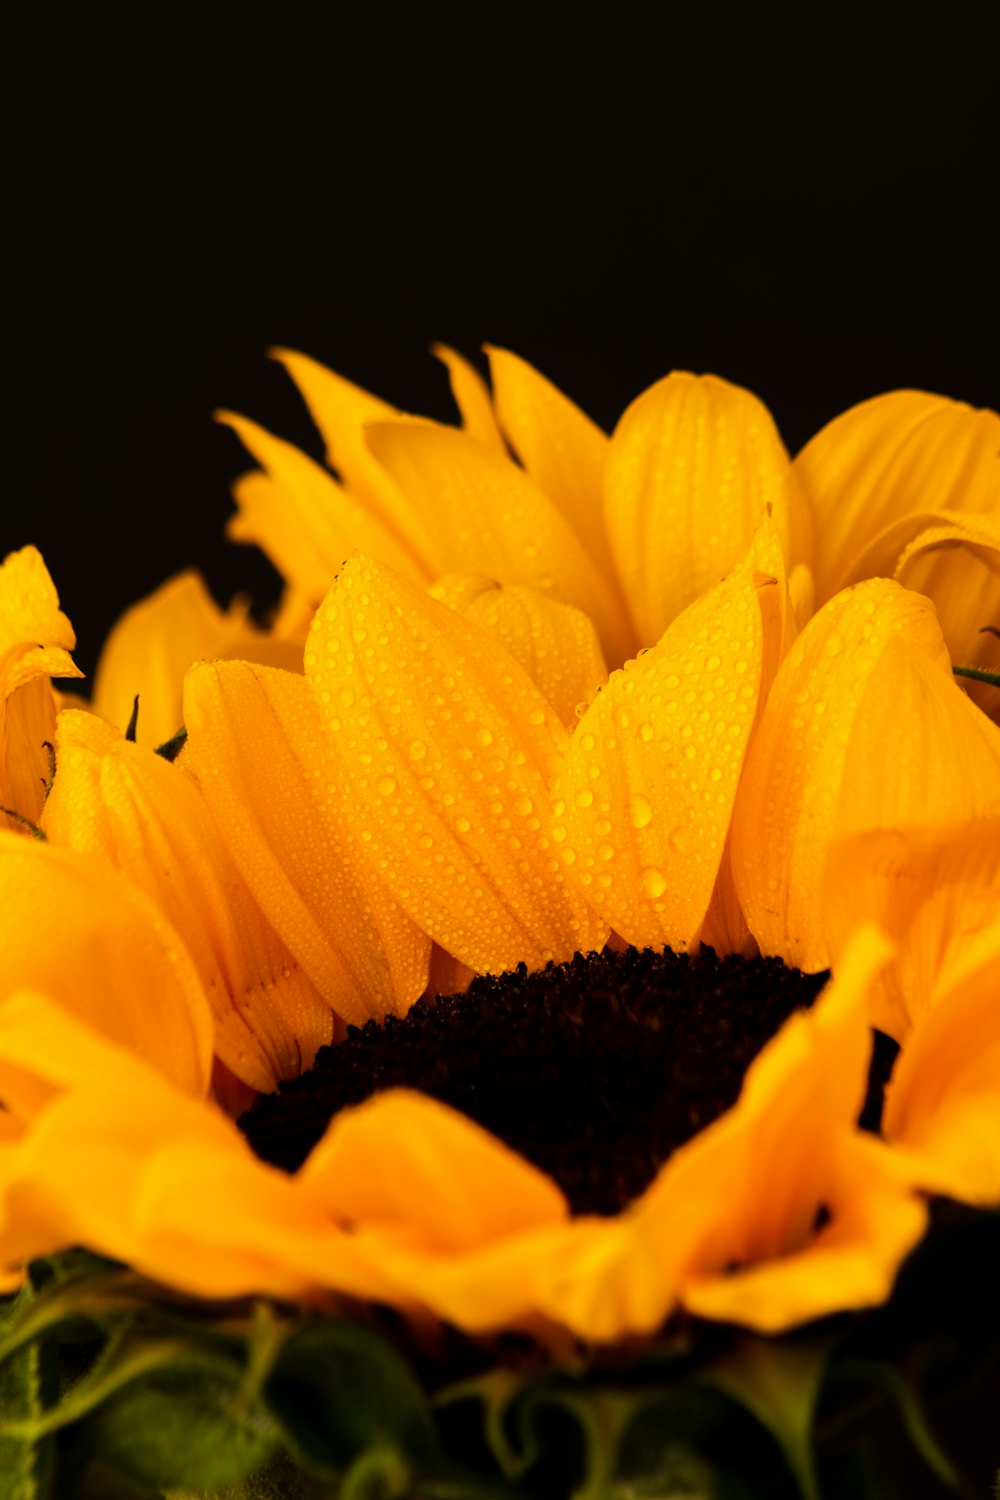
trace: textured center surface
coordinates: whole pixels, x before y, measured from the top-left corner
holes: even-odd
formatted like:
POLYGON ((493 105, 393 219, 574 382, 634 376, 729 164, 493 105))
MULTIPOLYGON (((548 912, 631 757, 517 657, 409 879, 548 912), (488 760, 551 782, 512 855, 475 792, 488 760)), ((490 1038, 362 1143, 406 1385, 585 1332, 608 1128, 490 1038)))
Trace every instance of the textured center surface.
MULTIPOLYGON (((791 1013, 812 1003, 827 977, 790 970, 777 959, 718 958, 707 948, 697 958, 630 949, 591 955, 529 975, 524 970, 475 980, 464 995, 417 1002, 406 1017, 349 1029, 345 1041, 319 1050, 313 1070, 258 1099, 239 1123, 257 1155, 289 1171, 299 1167, 336 1113, 394 1085, 416 1088, 467 1114, 556 1179, 576 1213, 615 1214, 646 1187, 667 1157, 736 1102, 747 1066, 791 1013)), ((865 1111, 877 1125, 879 1097, 865 1111)))

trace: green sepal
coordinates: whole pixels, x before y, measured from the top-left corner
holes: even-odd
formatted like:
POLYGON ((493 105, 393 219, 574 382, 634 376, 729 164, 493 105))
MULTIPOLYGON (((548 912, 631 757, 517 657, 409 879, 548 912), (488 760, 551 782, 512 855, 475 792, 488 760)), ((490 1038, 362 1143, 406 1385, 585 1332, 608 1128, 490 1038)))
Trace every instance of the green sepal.
MULTIPOLYGON (((21 1347, 17 1355, 0 1366, 0 1500, 55 1500, 55 1445, 51 1436, 31 1431, 31 1424, 38 1422, 57 1391, 57 1379, 51 1351, 43 1344, 34 1343, 21 1347), (10 1423, 28 1423, 28 1430, 22 1433, 6 1430, 10 1423)), ((3 1331, 30 1306, 36 1294, 27 1281, 16 1296, 0 1300, 0 1327, 3 1331)))
POLYGON ((888 1397, 895 1406, 908 1437, 927 1465, 944 1484, 956 1489, 963 1488, 963 1480, 952 1461, 939 1444, 928 1423, 920 1391, 901 1369, 885 1362, 857 1358, 844 1360, 835 1368, 834 1385, 866 1389, 888 1397))
POLYGON ((175 734, 156 748, 155 753, 168 761, 173 762, 178 756, 183 748, 187 738, 187 729, 182 726, 175 734))
POLYGON ((727 1353, 699 1375, 699 1379, 731 1395, 774 1435, 798 1484, 805 1500, 821 1500, 814 1458, 813 1425, 818 1399, 835 1347, 842 1337, 840 1332, 789 1334, 780 1339, 744 1335, 727 1353))
POLYGON ((1000 687, 1000 673, 978 668, 961 666, 952 666, 953 675, 965 677, 984 682, 995 687, 1000 687))
MULTIPOLYGON (((424 1392, 407 1364, 388 1343, 360 1325, 336 1321, 314 1321, 301 1326, 285 1340, 276 1355, 262 1394, 270 1413, 280 1425, 286 1443, 300 1464, 322 1477, 349 1477, 352 1466, 372 1452, 381 1455, 373 1464, 391 1490, 394 1474, 432 1465, 438 1450, 436 1432, 424 1392)), ((372 1494, 369 1472, 363 1467, 350 1482, 358 1496, 372 1494)))

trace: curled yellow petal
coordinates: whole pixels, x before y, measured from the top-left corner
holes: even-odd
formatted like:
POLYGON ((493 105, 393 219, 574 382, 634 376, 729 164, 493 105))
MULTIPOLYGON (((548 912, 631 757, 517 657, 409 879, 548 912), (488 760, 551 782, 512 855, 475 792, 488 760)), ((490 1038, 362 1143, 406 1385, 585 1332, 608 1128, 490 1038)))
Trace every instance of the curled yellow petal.
POLYGON ((346 557, 356 550, 365 550, 413 581, 425 583, 427 575, 404 541, 305 453, 247 419, 228 412, 218 412, 217 419, 230 427, 267 473, 264 483, 259 476, 247 476, 233 490, 240 509, 238 537, 260 544, 289 582, 316 604, 322 599, 346 557))
POLYGON ((347 1021, 360 1026, 373 1017, 405 1012, 426 986, 430 942, 399 907, 352 842, 352 827, 341 815, 341 801, 349 801, 353 793, 329 755, 320 716, 303 677, 260 666, 235 662, 198 665, 186 679, 184 705, 188 736, 179 766, 196 780, 236 866, 267 919, 328 1005, 347 1021))
POLYGON ((72 626, 60 609, 56 590, 38 549, 27 547, 8 555, 0 568, 0 807, 17 815, 11 818, 0 810, 0 828, 19 828, 19 818, 37 824, 51 768, 44 742, 51 741, 55 720, 55 701, 50 677, 82 677, 69 654, 76 641, 72 626))
POLYGON ((370 450, 396 482, 435 539, 438 573, 478 573, 504 584, 524 584, 584 611, 593 620, 608 660, 621 661, 633 648, 633 636, 615 592, 585 549, 575 530, 545 492, 509 459, 453 429, 422 423, 377 423, 365 429, 370 450))
POLYGON ((551 801, 552 835, 568 876, 603 919, 631 945, 670 946, 680 952, 697 943, 723 854, 747 742, 756 712, 765 646, 752 562, 748 559, 732 576, 686 610, 653 647, 615 673, 584 715, 574 734, 551 801))
POLYGON ((443 344, 434 344, 431 351, 447 367, 453 396, 461 414, 463 428, 471 438, 504 454, 506 450, 494 413, 489 390, 474 366, 456 351, 443 344))
POLYGON ((899 1176, 925 1190, 975 1204, 1000 1204, 1000 1007, 995 1003, 1000 975, 1000 927, 995 899, 991 924, 964 944, 943 973, 931 1007, 917 1022, 901 1054, 888 1087, 882 1131, 893 1146, 899 1176))
POLYGON ((562 1193, 548 1177, 463 1114, 427 1096, 404 1089, 392 1089, 337 1117, 299 1172, 303 1183, 321 1196, 333 1215, 360 1229, 375 1229, 396 1236, 405 1247, 455 1254, 524 1230, 565 1220, 569 1213, 562 1193))
POLYGON ((484 630, 367 559, 355 558, 347 565, 315 618, 306 651, 306 674, 315 696, 335 762, 330 780, 344 788, 340 814, 402 906, 443 947, 479 973, 500 973, 524 960, 532 969, 603 944, 607 932, 568 885, 546 826, 549 785, 566 743, 566 733, 543 695, 513 658, 484 630))
POLYGON ((837 596, 809 623, 780 668, 750 747, 733 821, 733 868, 741 906, 761 949, 809 972, 823 969, 829 963, 821 899, 823 869, 833 841, 868 829, 929 827, 1000 812, 1000 733, 956 686, 931 602, 886 580, 871 580, 837 596))
POLYGON ((332 1039, 334 1018, 331 1010, 269 923, 243 881, 217 830, 211 814, 191 777, 152 751, 129 742, 93 715, 72 711, 61 713, 57 726, 57 772, 43 822, 50 840, 94 855, 121 872, 152 898, 183 939, 196 967, 214 1016, 216 1053, 234 1075, 257 1090, 268 1091, 311 1065, 317 1049, 332 1039))
POLYGON ((151 899, 101 862, 76 852, 0 832, 0 949, 3 953, 3 996, 23 988, 41 991, 108 1038, 146 1060, 185 1093, 203 1096, 209 1086, 214 1028, 210 1008, 190 955, 151 899))
POLYGON ((573 728, 584 709, 609 676, 594 626, 583 612, 522 585, 502 586, 489 579, 466 575, 447 575, 430 587, 430 596, 467 616, 496 638, 532 678, 565 726, 573 728))
POLYGON ((903 1043, 935 1003, 950 964, 959 960, 972 941, 993 922, 1000 902, 1000 818, 921 830, 881 829, 848 837, 832 848, 824 873, 822 903, 825 930, 834 966, 858 925, 875 919, 896 945, 896 956, 878 978, 871 991, 870 1023, 903 1043))
POLYGON ((822 544, 816 555, 817 604, 822 605, 847 583, 857 578, 856 559, 888 528, 915 512, 949 510, 989 514, 995 512, 1000 463, 1000 416, 922 391, 894 391, 857 405, 828 423, 800 452, 793 466, 808 500, 822 544))
POLYGON ((658 640, 669 623, 742 560, 758 527, 769 515, 776 527, 787 564, 810 562, 808 515, 793 479, 789 458, 765 406, 749 392, 714 377, 675 372, 650 388, 627 408, 612 437, 605 479, 605 514, 612 550, 641 642, 647 646, 658 640))
POLYGON ((890 946, 871 926, 858 934, 840 969, 811 1012, 793 1017, 750 1066, 738 1104, 671 1158, 635 1209, 640 1230, 663 1259, 665 1279, 676 1278, 681 1302, 696 1315, 741 1323, 769 1333, 842 1309, 877 1304, 888 1296, 897 1267, 924 1230, 927 1212, 893 1176, 886 1147, 853 1128, 864 1095, 870 1040, 867 1018, 869 985, 892 954, 890 946))

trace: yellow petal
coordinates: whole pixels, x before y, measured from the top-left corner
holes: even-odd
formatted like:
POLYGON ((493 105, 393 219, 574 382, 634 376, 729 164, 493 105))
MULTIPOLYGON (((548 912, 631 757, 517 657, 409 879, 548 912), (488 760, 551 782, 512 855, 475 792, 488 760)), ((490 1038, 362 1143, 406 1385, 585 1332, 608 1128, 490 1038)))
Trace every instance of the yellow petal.
POLYGON ((403 1014, 425 988, 430 944, 398 906, 352 845, 353 829, 339 817, 339 798, 353 795, 350 787, 338 785, 339 769, 329 758, 320 717, 304 678, 274 669, 235 662, 196 666, 186 679, 184 706, 188 737, 179 765, 196 779, 234 861, 267 919, 328 1004, 347 1021, 357 1025, 389 1013, 403 1014))
POLYGON ((733 865, 741 906, 762 950, 806 971, 822 970, 828 962, 821 898, 823 868, 833 841, 867 829, 925 827, 1000 813, 1000 734, 956 686, 931 603, 885 580, 872 580, 840 594, 810 622, 780 669, 750 747, 733 821, 733 865))
POLYGON ((434 599, 466 615, 498 640, 538 686, 564 725, 574 727, 582 711, 607 680, 608 673, 594 626, 583 612, 522 585, 500 586, 489 579, 466 575, 446 575, 428 590, 434 599))
POLYGON ((332 1039, 334 1014, 268 922, 241 877, 192 778, 154 752, 127 741, 93 715, 73 711, 61 713, 57 728, 57 773, 45 813, 45 830, 50 840, 98 856, 149 895, 182 938, 193 960, 214 1014, 216 1053, 236 1077, 262 1092, 310 1067, 317 1049, 332 1039))
POLYGON ((3 996, 23 987, 42 991, 102 1034, 146 1059, 183 1092, 204 1095, 209 1083, 213 1036, 211 1011, 191 959, 177 935, 147 896, 93 858, 0 832, 0 949, 3 953, 3 996))
POLYGON ((608 660, 620 661, 632 648, 630 629, 614 593, 553 501, 515 464, 460 432, 427 424, 379 423, 366 429, 370 450, 391 475, 435 538, 439 573, 474 573, 493 578, 502 584, 524 584, 582 610, 592 618, 608 660))
POLYGON ((325 442, 327 462, 338 473, 349 491, 367 506, 389 532, 402 540, 429 578, 444 569, 436 565, 436 526, 426 526, 410 503, 368 449, 364 430, 371 423, 399 419, 401 415, 395 408, 368 393, 308 357, 290 350, 274 349, 271 355, 284 366, 300 391, 325 442))
POLYGON ((267 639, 247 619, 247 605, 237 599, 226 612, 218 608, 198 573, 186 570, 131 607, 119 619, 107 637, 96 672, 93 706, 97 713, 122 729, 128 724, 136 694, 140 700, 136 741, 153 748, 173 736, 182 724, 182 688, 184 673, 193 661, 269 650, 267 639))
POLYGON ((871 995, 871 1023, 903 1044, 932 1005, 945 971, 994 918, 1000 896, 1000 817, 923 831, 878 830, 849 837, 832 848, 824 873, 822 903, 825 930, 834 966, 856 927, 868 918, 874 919, 896 944, 896 958, 879 977, 871 995))
POLYGON ((456 351, 443 344, 434 344, 431 352, 446 365, 448 370, 452 392, 461 415, 463 428, 470 437, 506 455, 506 449, 494 413, 489 390, 474 366, 456 351))
POLYGON ((966 943, 942 977, 932 1008, 917 1022, 898 1061, 887 1093, 882 1132, 893 1144, 900 1176, 921 1188, 975 1204, 1000 1204, 1000 1009, 995 1002, 1000 978, 1000 924, 994 899, 992 924, 966 943))
POLYGON ((262 1293, 304 1301, 319 1300, 324 1286, 383 1301, 388 1289, 317 1200, 286 1175, 257 1161, 237 1129, 209 1103, 182 1097, 150 1068, 97 1035, 42 996, 23 994, 0 1010, 0 1089, 23 1056, 27 1068, 48 1037, 56 1039, 59 1077, 70 1071, 71 1048, 62 1041, 64 1031, 78 1044, 88 1065, 67 1091, 52 1096, 17 1141, 0 1153, 0 1258, 10 1263, 79 1244, 122 1261, 158 1281, 204 1297, 228 1297, 262 1293))
POLYGON ((750 1066, 738 1104, 671 1158, 634 1210, 639 1227, 662 1258, 665 1278, 677 1277, 681 1302, 697 1315, 742 1323, 770 1333, 838 1310, 881 1302, 888 1295, 897 1266, 924 1230, 926 1211, 894 1181, 885 1147, 853 1129, 865 1090, 870 1037, 867 1021, 867 989, 891 955, 891 946, 871 927, 862 930, 812 1011, 794 1016, 750 1066))
POLYGON ((317 701, 336 765, 330 779, 345 790, 339 810, 354 839, 359 839, 400 904, 443 947, 479 973, 500 973, 523 960, 533 969, 603 944, 607 932, 568 888, 545 825, 549 786, 567 737, 545 698, 509 654, 482 629, 367 559, 355 558, 346 566, 315 619, 306 652, 306 674, 317 701))
POLYGON ((672 620, 742 560, 760 523, 770 514, 787 562, 809 563, 808 516, 792 479, 790 461, 766 407, 747 391, 714 377, 675 372, 649 389, 628 408, 613 433, 605 478, 605 515, 611 546, 641 643, 655 643, 672 620))
POLYGON ((415 582, 426 582, 427 575, 401 537, 393 534, 378 518, 305 453, 250 421, 229 412, 217 412, 216 419, 232 428, 248 451, 266 470, 266 479, 256 475, 239 482, 233 493, 241 510, 238 539, 258 542, 290 583, 309 597, 314 606, 322 599, 343 562, 354 550, 365 550, 415 582))
POLYGON ((562 1222, 569 1216, 565 1199, 553 1181, 460 1112, 424 1095, 404 1089, 391 1089, 354 1109, 339 1113, 300 1171, 302 1182, 321 1197, 333 1215, 357 1228, 391 1232, 408 1248, 456 1254, 533 1227, 562 1222))
MULTIPOLYGON (((70 622, 59 609, 56 590, 39 552, 30 546, 8 555, 0 568, 0 806, 36 824, 42 809, 50 767, 45 742, 51 740, 55 719, 55 702, 50 677, 82 677, 69 654, 76 641, 70 622)), ((0 828, 18 829, 19 822, 0 813, 0 828)))
POLYGON ((856 558, 886 529, 913 512, 948 509, 971 513, 995 512, 998 477, 997 453, 1000 449, 1000 416, 920 391, 894 391, 855 406, 824 427, 797 456, 794 467, 809 503, 822 544, 816 555, 817 604, 822 605, 855 576, 856 558))
POLYGON ((499 422, 523 465, 534 481, 556 504, 605 576, 612 574, 611 556, 603 511, 603 485, 610 440, 574 403, 522 358, 504 349, 487 346, 499 422))
POLYGON ((748 559, 732 576, 686 610, 652 648, 614 674, 579 723, 552 799, 553 834, 568 875, 606 922, 635 947, 669 945, 680 952, 697 943, 722 857, 746 746, 756 711, 764 648, 752 561, 748 559))

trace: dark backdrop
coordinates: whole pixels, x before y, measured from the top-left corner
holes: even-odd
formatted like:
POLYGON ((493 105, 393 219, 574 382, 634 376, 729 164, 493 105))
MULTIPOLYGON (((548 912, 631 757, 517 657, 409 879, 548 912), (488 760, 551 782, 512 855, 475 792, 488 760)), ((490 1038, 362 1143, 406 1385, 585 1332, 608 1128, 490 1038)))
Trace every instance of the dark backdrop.
POLYGON ((141 0, 92 0, 91 4, 31 6, 8 41, 4 141, 9 263, 6 279, 7 485, 0 521, 1 548, 40 544, 80 637, 79 661, 89 670, 106 627, 125 604, 183 565, 198 564, 222 601, 237 587, 271 599, 277 580, 258 554, 223 541, 230 480, 246 465, 234 437, 210 421, 214 405, 233 406, 317 450, 316 437, 281 371, 263 357, 268 343, 297 345, 405 407, 448 417, 447 381, 426 347, 439 338, 474 356, 485 339, 526 355, 608 427, 641 387, 674 367, 713 371, 750 386, 768 401, 791 448, 846 404, 896 385, 915 385, 998 406, 996 53, 985 7, 870 13, 801 8, 800 31, 755 6, 595 5, 485 0, 417 5, 169 5, 141 0))

